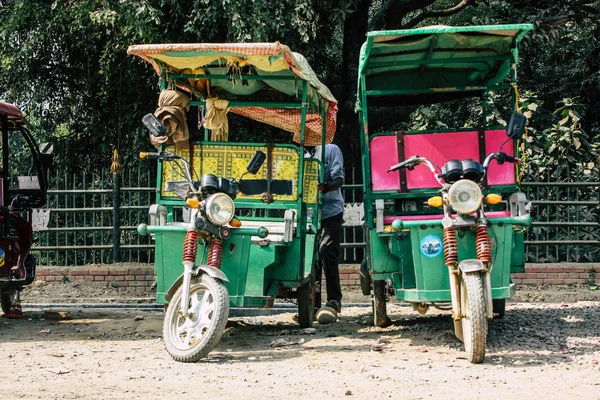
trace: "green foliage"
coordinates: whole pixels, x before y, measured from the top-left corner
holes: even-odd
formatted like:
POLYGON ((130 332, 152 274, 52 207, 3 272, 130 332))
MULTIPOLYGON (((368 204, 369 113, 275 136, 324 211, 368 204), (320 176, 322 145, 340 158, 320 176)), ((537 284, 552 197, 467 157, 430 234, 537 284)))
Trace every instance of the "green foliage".
MULTIPOLYGON (((109 165, 113 149, 118 147, 124 164, 136 161, 136 154, 150 145, 140 123, 141 117, 155 108, 158 97, 157 77, 147 63, 126 54, 128 45, 142 43, 253 41, 282 41, 311 59, 327 60, 333 51, 330 46, 335 19, 328 14, 332 4, 326 2, 317 9, 314 1, 222 0, 129 0, 125 1, 85 0, 73 1, 9 0, 0 2, 0 99, 14 103, 21 107, 32 122, 39 140, 52 140, 57 150, 56 162, 72 170, 84 168, 93 169, 109 165)), ((317 63, 316 72, 332 75, 332 64, 317 63)))

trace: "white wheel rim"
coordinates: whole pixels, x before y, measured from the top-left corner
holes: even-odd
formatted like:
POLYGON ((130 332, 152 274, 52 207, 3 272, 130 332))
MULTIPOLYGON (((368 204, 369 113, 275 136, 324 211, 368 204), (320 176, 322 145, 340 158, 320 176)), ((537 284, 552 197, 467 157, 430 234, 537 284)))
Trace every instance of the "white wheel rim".
MULTIPOLYGON (((178 349, 186 351, 194 348, 201 344, 206 337, 211 325, 215 323, 215 302, 214 295, 206 285, 198 284, 191 287, 188 313, 188 317, 183 317, 179 315, 179 306, 174 309, 172 317, 173 323, 170 332, 173 345, 178 349)), ((173 299, 179 304, 180 300, 173 299)))

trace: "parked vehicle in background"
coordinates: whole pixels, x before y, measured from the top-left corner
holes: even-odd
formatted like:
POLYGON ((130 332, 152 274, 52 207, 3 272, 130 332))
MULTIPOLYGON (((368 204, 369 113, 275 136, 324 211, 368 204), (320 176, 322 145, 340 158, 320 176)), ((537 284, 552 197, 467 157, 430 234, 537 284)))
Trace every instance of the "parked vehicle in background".
POLYGON ((33 209, 45 205, 47 188, 46 171, 52 160, 53 146, 48 143, 37 144, 27 127, 27 122, 20 110, 12 104, 0 102, 0 127, 1 133, 0 168, 0 304, 5 317, 21 317, 20 292, 24 286, 31 284, 35 277, 36 261, 34 256, 29 253, 33 240, 33 233, 31 225, 33 209))

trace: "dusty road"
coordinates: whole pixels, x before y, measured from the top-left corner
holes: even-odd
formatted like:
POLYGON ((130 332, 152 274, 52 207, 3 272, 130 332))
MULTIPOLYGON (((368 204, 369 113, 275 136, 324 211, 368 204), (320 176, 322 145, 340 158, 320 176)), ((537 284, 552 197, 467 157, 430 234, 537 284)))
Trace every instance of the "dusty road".
POLYGON ((566 304, 509 303, 505 319, 491 321, 486 361, 479 365, 471 365, 465 360, 460 344, 452 335, 450 315, 445 312, 432 312, 420 317, 407 307, 390 306, 390 315, 395 322, 391 327, 380 329, 361 324, 370 307, 345 308, 338 324, 323 326, 315 325, 315 334, 299 334, 291 313, 253 318, 232 318, 220 344, 205 361, 195 364, 184 364, 173 362, 164 350, 161 338, 162 313, 155 311, 110 311, 70 310, 72 320, 52 321, 43 319, 41 310, 27 310, 22 320, 0 320, 0 392, 5 399, 201 399, 341 399, 477 399, 484 398, 535 399, 600 399, 600 303, 589 301, 566 304), (279 338, 302 343, 272 348, 271 343, 279 338))

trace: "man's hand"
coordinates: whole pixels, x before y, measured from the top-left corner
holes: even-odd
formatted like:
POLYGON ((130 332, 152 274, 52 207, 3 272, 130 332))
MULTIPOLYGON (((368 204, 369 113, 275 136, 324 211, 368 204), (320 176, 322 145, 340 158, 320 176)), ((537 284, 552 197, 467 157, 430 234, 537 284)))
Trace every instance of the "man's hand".
POLYGON ((339 189, 343 184, 343 179, 341 178, 337 178, 332 181, 327 181, 323 183, 319 183, 318 186, 318 190, 322 193, 324 194, 339 189))
POLYGON ((324 194, 330 191, 329 186, 327 182, 323 183, 319 183, 318 185, 318 191, 324 194))

